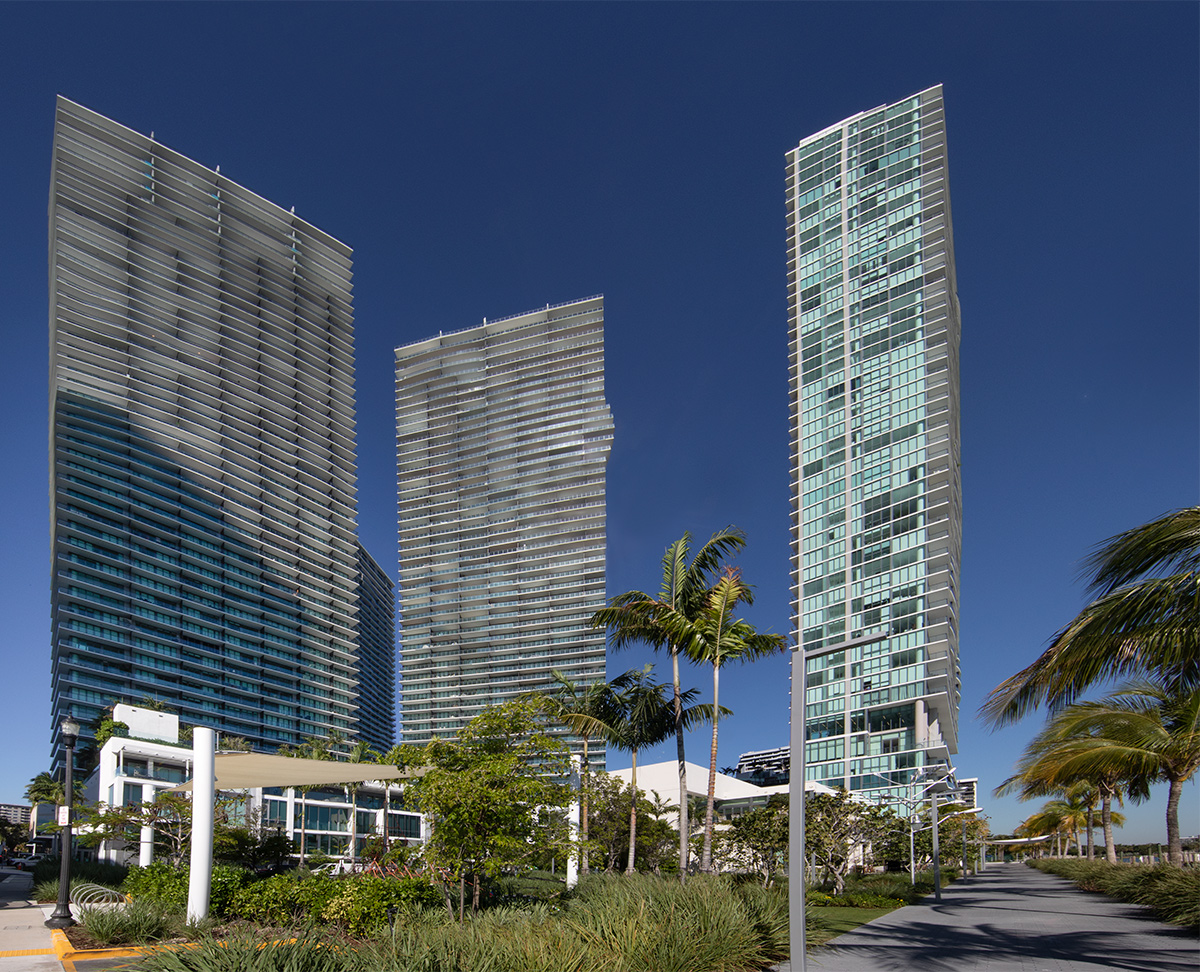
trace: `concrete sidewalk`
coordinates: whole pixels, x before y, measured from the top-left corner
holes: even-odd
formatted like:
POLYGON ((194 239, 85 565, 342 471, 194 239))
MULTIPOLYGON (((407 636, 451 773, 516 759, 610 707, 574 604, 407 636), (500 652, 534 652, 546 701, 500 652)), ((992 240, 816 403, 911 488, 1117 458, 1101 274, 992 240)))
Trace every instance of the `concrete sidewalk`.
POLYGON ((32 892, 32 877, 31 873, 0 867, 0 972, 63 972, 63 968, 53 949, 51 930, 45 927, 46 911, 30 899, 32 892))
MULTIPOLYGON (((925 972, 1098 972, 1119 969, 1141 972, 1196 972, 1200 967, 1200 945, 1195 932, 1154 921, 1146 909, 1076 889, 1072 883, 1020 864, 998 864, 945 888, 940 905, 930 895, 919 905, 904 907, 808 952, 807 967, 814 972, 891 972, 896 969, 925 972)), ((788 962, 776 967, 781 972, 789 972, 788 962)))

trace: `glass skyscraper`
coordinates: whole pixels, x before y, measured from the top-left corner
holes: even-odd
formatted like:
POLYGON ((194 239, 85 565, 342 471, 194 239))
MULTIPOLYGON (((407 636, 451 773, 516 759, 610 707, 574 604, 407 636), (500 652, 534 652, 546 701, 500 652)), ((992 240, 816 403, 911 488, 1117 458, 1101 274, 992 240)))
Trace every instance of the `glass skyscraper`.
POLYGON ((358 649, 356 671, 359 700, 357 735, 382 753, 387 752, 396 742, 396 638, 395 587, 385 570, 360 546, 357 590, 359 595, 358 632, 358 649))
POLYGON ((793 523, 793 595, 806 671, 807 779, 894 798, 925 765, 944 764, 956 750, 959 699, 958 600, 961 529, 959 402, 960 315, 956 290, 942 90, 938 85, 902 101, 860 113, 806 139, 787 155, 787 191, 793 523))
MULTIPOLYGON (((605 632, 589 628, 588 618, 605 603, 605 482, 613 425, 604 396, 603 298, 595 297, 498 320, 396 349, 396 386, 401 604, 401 726, 404 742, 421 744, 436 736, 450 737, 483 708, 531 690, 551 689, 553 669, 582 684, 605 678, 605 632)), ((589 762, 602 769, 605 750, 592 742, 589 762)))
POLYGON ((271 748, 335 730, 352 735, 358 723, 355 391, 350 249, 294 215, 156 141, 60 97, 57 105, 49 213, 51 389, 52 727, 69 712, 85 726, 113 701, 159 700, 187 721, 243 736, 255 747, 271 748))

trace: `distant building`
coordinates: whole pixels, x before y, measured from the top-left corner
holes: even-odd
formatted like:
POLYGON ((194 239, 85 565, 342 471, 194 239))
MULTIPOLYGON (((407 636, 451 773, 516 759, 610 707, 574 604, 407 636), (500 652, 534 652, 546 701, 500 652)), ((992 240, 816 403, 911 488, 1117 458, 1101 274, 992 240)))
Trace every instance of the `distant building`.
POLYGON ((357 586, 359 597, 358 633, 358 650, 355 667, 359 699, 357 735, 381 753, 387 752, 396 742, 396 621, 394 585, 386 573, 360 544, 358 548, 357 586))
MULTIPOLYGON (((395 349, 400 555, 402 737, 407 744, 452 736, 487 706, 502 703, 530 690, 554 690, 554 670, 582 685, 605 679, 605 633, 588 625, 591 615, 605 604, 606 467, 614 427, 604 395, 603 297, 594 297, 501 319, 395 349)), ((594 768, 604 768, 605 748, 593 740, 588 752, 594 768)))
POLYGON ((785 746, 767 750, 746 752, 740 756, 733 775, 737 778, 761 786, 775 786, 788 783, 790 779, 790 747, 785 746))
POLYGON ((11 822, 16 823, 28 828, 30 824, 31 812, 32 807, 29 805, 24 805, 0 803, 0 817, 11 822))
POLYGON ((797 640, 803 647, 807 684, 804 706, 807 778, 888 799, 905 795, 907 783, 928 766, 946 766, 957 749, 960 685, 958 625, 962 516, 959 417, 960 312, 957 294, 942 89, 938 85, 893 104, 861 112, 803 140, 787 156, 787 197, 793 522, 792 571, 797 640))
POLYGON ((302 219, 157 141, 61 97, 57 104, 49 207, 52 599, 52 719, 55 772, 63 757, 57 726, 69 713, 90 733, 90 724, 114 701, 160 700, 194 724, 213 726, 266 750, 336 731, 352 735, 374 695, 358 696, 359 617, 354 358, 350 248, 302 219))

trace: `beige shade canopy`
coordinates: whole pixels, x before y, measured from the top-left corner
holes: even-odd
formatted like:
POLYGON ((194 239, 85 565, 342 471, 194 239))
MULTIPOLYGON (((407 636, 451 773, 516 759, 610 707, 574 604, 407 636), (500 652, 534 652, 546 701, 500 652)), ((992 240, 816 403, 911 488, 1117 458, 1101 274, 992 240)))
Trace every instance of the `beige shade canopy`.
MULTIPOLYGON (((226 753, 215 755, 216 789, 221 790, 244 789, 262 787, 281 787, 355 783, 369 781, 410 779, 424 775, 425 769, 402 770, 394 766, 381 764, 341 762, 255 753, 226 753)), ((171 792, 189 792, 192 788, 192 781, 171 788, 171 792)))

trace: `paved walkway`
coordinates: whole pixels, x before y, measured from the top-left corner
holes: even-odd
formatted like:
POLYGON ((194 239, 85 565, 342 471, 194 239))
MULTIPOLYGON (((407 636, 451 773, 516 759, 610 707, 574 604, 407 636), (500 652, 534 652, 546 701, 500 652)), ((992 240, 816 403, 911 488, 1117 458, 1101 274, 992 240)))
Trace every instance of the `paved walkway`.
MULTIPOLYGON (((992 864, 983 873, 956 882, 944 889, 940 905, 929 895, 921 904, 901 908, 808 952, 807 968, 813 972, 892 972, 899 969, 926 972, 1095 972, 1117 969, 1139 972, 1197 972, 1200 968, 1200 942, 1194 932, 1155 921, 1145 909, 1076 889, 1072 883, 1019 864, 992 864)), ((788 962, 776 968, 788 972, 788 962)))
POLYGON ((63 967, 53 951, 51 930, 45 927, 46 912, 29 898, 32 892, 32 877, 31 873, 0 867, 0 972, 63 972, 63 967))

